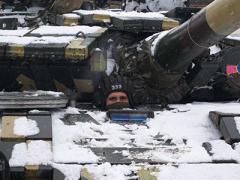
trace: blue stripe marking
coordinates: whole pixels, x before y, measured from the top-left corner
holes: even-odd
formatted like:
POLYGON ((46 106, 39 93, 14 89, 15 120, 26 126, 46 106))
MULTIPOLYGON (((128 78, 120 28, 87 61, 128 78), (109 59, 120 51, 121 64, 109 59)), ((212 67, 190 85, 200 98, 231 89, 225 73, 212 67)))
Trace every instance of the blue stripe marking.
POLYGON ((146 121, 147 117, 147 115, 145 114, 112 114, 111 116, 111 120, 116 121, 138 121, 143 122, 141 121, 146 121))

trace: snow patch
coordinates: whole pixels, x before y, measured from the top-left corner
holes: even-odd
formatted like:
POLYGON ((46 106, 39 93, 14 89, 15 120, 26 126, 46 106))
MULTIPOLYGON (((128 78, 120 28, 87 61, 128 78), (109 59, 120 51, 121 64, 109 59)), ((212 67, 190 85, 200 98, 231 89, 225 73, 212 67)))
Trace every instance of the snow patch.
POLYGON ((48 95, 56 97, 60 97, 60 96, 65 94, 61 92, 47 91, 37 90, 39 91, 33 91, 35 92, 29 91, 23 91, 26 93, 30 93, 25 96, 35 96, 38 97, 36 96, 48 95))
POLYGON ((161 32, 160 32, 156 39, 152 42, 151 47, 151 55, 154 56, 156 46, 159 41, 166 35, 171 31, 163 31, 161 32))
POLYGON ((35 44, 41 44, 58 43, 68 43, 76 37, 72 36, 64 36, 58 37, 46 36, 38 38, 39 37, 25 37, 11 36, 7 35, 9 36, 0 36, 0 42, 5 43, 25 45, 32 43, 35 44))
POLYGON ((136 158, 151 159, 160 163, 169 163, 173 162, 178 158, 176 154, 174 156, 176 157, 171 157, 172 153, 173 152, 166 152, 165 153, 164 148, 156 150, 150 150, 137 155, 137 157, 136 158))
POLYGON ((211 153, 213 154, 212 156, 213 160, 235 160, 239 162, 240 162, 240 155, 236 152, 238 151, 233 150, 231 146, 224 141, 222 140, 215 140, 210 142, 212 147, 211 153))
POLYGON ((76 14, 72 13, 66 13, 68 14, 63 14, 64 17, 69 18, 80 18, 80 16, 76 14))
POLYGON ((17 118, 14 122, 14 134, 21 136, 30 136, 38 134, 40 131, 37 125, 37 122, 33 120, 29 119, 28 119, 25 117, 19 117, 21 118, 17 118))
POLYGON ((68 107, 66 110, 66 114, 80 114, 79 111, 79 109, 72 107, 68 107))
POLYGON ((115 60, 111 58, 108 58, 107 61, 107 67, 106 71, 105 71, 108 76, 112 73, 115 67, 118 69, 117 64, 115 60))
POLYGON ((90 148, 83 148, 73 143, 67 143, 69 144, 59 145, 54 147, 54 162, 61 163, 97 163, 99 159, 91 150, 90 148))
POLYGON ((228 36, 226 37, 229 39, 237 40, 240 41, 240 29, 237 30, 228 36))
POLYGON ((212 162, 212 159, 207 152, 202 146, 196 146, 192 148, 189 153, 185 153, 179 160, 180 163, 190 163, 207 162, 212 162))
POLYGON ((76 38, 73 36, 67 36, 55 37, 49 36, 46 36, 36 39, 30 43, 37 44, 44 44, 59 43, 68 43, 74 39, 76 38))
POLYGON ((42 111, 35 109, 31 110, 30 109, 29 113, 40 113, 42 111))
POLYGON ((235 123, 236 123, 236 127, 240 135, 240 117, 234 117, 235 123))
POLYGON ((40 165, 38 164, 46 165, 50 164, 52 160, 52 152, 51 143, 46 141, 38 140, 40 141, 29 141, 31 142, 27 144, 27 158, 26 156, 27 161, 27 165, 40 165))
POLYGON ((3 38, 6 36, 23 36, 27 33, 28 33, 30 29, 28 28, 20 28, 22 29, 14 30, 0 30, 0 36, 3 36, 3 38))
POLYGON ((66 35, 74 35, 78 33, 79 32, 83 32, 85 34, 89 34, 94 33, 102 28, 103 27, 95 26, 91 26, 93 27, 83 25, 81 26, 48 26, 44 25, 46 26, 41 26, 35 30, 30 33, 35 34, 39 34, 43 36, 46 35, 60 35, 64 33, 66 35))
POLYGON ((240 166, 237 164, 186 164, 182 164, 177 168, 169 165, 167 166, 161 166, 161 169, 157 176, 157 179, 162 180, 184 180, 188 179, 191 180, 239 180, 240 174, 240 166))
POLYGON ((91 15, 95 14, 102 15, 100 14, 107 15, 108 15, 112 17, 129 17, 150 18, 155 18, 159 19, 160 18, 164 18, 165 16, 159 12, 146 12, 146 13, 134 11, 129 12, 121 11, 102 10, 90 10, 92 11, 84 10, 77 10, 73 12, 84 15, 91 15))
POLYGON ((54 142, 53 140, 54 160, 56 162, 67 162, 74 163, 72 162, 79 163, 94 163, 98 162, 99 158, 91 151, 91 149, 83 147, 73 142, 79 139, 83 139, 92 135, 97 136, 94 134, 90 134, 94 132, 92 130, 87 127, 89 127, 91 123, 81 123, 76 125, 70 126, 64 125, 64 124, 60 119, 64 117, 64 112, 57 112, 59 113, 55 113, 52 115, 53 123, 53 136, 54 142), (83 128, 82 125, 86 125, 83 128))
POLYGON ((13 148, 11 157, 9 161, 10 166, 17 166, 15 167, 20 166, 25 166, 26 164, 26 159, 25 159, 27 156, 27 147, 26 143, 19 143, 21 144, 16 144, 13 148))
POLYGON ((210 49, 210 55, 216 54, 217 53, 221 51, 221 48, 215 45, 213 46, 212 46, 208 49, 210 49))
POLYGON ((123 150, 122 153, 123 156, 129 157, 130 156, 130 152, 127 150, 123 150))
POLYGON ((24 45, 28 44, 37 39, 39 38, 35 37, 19 37, 15 35, 15 36, 6 35, 6 36, 4 35, 2 36, 0 36, 0 42, 3 43, 17 44, 24 45))
POLYGON ((39 140, 41 141, 31 141, 27 144, 28 143, 24 143, 16 144, 13 149, 11 157, 9 162, 10 164, 10 166, 16 167, 16 166, 35 165, 46 165, 51 164, 52 159, 52 155, 51 146, 49 142, 43 141, 39 140))

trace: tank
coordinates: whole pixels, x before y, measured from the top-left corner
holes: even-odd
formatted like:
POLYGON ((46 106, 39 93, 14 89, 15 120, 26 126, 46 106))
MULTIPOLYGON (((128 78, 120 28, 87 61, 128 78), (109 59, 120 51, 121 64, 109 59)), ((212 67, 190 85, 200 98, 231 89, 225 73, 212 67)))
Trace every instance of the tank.
MULTIPOLYGON (((239 39, 234 39, 234 35, 224 38, 239 28, 240 17, 239 13, 240 7, 239 0, 218 0, 193 16, 189 12, 187 17, 175 15, 171 17, 167 13, 151 12, 147 13, 133 12, 126 13, 119 10, 97 10, 93 11, 75 10, 63 14, 57 11, 48 14, 47 19, 36 26, 24 26, 24 14, 17 12, 18 18, 9 16, 0 19, 1 27, 5 30, 0 30, 0 102, 6 102, 7 108, 1 106, 3 127, 12 127, 16 118, 23 116, 36 121, 41 131, 34 139, 56 142, 52 137, 52 131, 56 126, 52 126, 52 121, 58 120, 51 118, 51 112, 41 112, 37 110, 29 112, 21 108, 38 108, 43 105, 48 111, 52 107, 57 114, 54 114, 53 118, 62 114, 59 108, 65 107, 67 99, 58 99, 64 95, 54 92, 54 98, 50 96, 53 92, 44 93, 48 91, 55 91, 64 92, 70 100, 76 100, 81 103, 79 114, 73 114, 77 110, 69 108, 66 112, 70 113, 69 119, 64 117, 61 123, 53 122, 54 125, 66 123, 70 125, 79 124, 83 122, 90 122, 94 125, 92 130, 98 130, 97 126, 103 124, 103 114, 93 113, 101 118, 100 124, 84 110, 89 108, 88 103, 93 101, 95 89, 99 84, 99 80, 103 74, 109 74, 115 69, 122 68, 121 63, 125 63, 129 56, 133 57, 132 62, 142 51, 147 55, 157 84, 162 88, 170 87, 180 79, 196 57, 203 56, 208 60, 212 60, 208 52, 210 46, 220 42, 220 58, 239 62, 239 39), (138 52, 130 55, 129 50, 137 46, 138 52), (13 27, 11 18, 18 22, 13 27), (32 101, 37 101, 37 106, 32 105, 32 101), (150 43, 145 46, 140 46, 145 42, 150 43), (21 111, 17 111, 17 105, 20 106, 21 111), (41 96, 38 90, 44 90, 41 96), (123 57, 118 62, 116 57, 123 57), (15 110, 9 110, 11 106, 15 110), (24 107, 22 101, 26 102, 24 107)), ((131 144, 134 159, 127 158, 123 153, 116 154, 116 151, 121 151, 126 148, 118 147, 102 148, 88 146, 89 139, 75 134, 72 139, 77 147, 90 148, 97 156, 102 157, 97 163, 104 163, 106 158, 107 164, 134 164, 131 162, 142 163, 161 164, 177 162, 181 162, 176 157, 186 157, 185 151, 193 155, 187 139, 169 139, 172 135, 166 135, 155 132, 148 134, 155 140, 146 148, 141 144, 131 144), (148 154, 152 148, 158 153, 164 150, 167 154, 166 158, 162 158, 152 161, 152 154, 148 154), (138 153, 142 155, 146 150, 147 156, 143 159, 136 158, 138 153), (179 156, 178 152, 183 153, 183 156, 179 156), (168 156, 169 152, 174 156, 168 156)), ((11 179, 39 178, 63 180, 65 176, 50 166, 38 166, 25 166, 11 167, 11 179)), ((11 156, 11 150, 16 143, 7 141, 8 135, 8 128, 0 131, 2 135, 1 150, 5 155, 4 157, 0 151, 0 179, 9 179, 10 173, 7 161, 11 156)), ((13 136, 12 141, 27 142, 26 146, 31 146, 31 138, 13 136)), ((189 107, 174 110, 170 108, 166 115, 179 112, 182 117, 189 107)), ((203 73, 204 77, 215 67, 211 63, 203 73)), ((105 139, 104 134, 96 131, 98 137, 101 144, 105 139)), ((145 111, 147 107, 143 104, 144 115, 142 112, 140 117, 151 117, 145 111)), ((133 125, 133 130, 141 124, 127 124, 126 129, 133 125)), ((142 74, 149 67, 145 66, 137 71, 142 74)), ((128 172, 135 178, 137 174, 132 170, 128 172)), ((130 111, 136 120, 136 111, 130 111)), ((157 105, 156 109, 159 113, 161 107, 157 105)), ((81 169, 81 179, 85 177, 81 169)), ((68 163, 77 164, 69 159, 68 163)), ((90 156, 90 164, 94 162, 90 156)), ((213 158, 210 162, 217 163, 213 158)), ((125 66, 130 69, 135 66, 125 66)), ((89 178, 88 171, 85 179, 89 178)), ((128 128, 126 134, 131 133, 128 128)), ((147 129, 144 123, 143 130, 147 129)), ((92 111, 92 103, 89 107, 92 111)), ((55 148, 53 153, 58 152, 55 148)), ((56 161, 56 165, 61 162, 56 161)), ((28 152, 27 148, 24 154, 28 152)), ((63 160, 62 165, 66 163, 63 160)), ((155 174, 150 172, 147 174, 155 174)))

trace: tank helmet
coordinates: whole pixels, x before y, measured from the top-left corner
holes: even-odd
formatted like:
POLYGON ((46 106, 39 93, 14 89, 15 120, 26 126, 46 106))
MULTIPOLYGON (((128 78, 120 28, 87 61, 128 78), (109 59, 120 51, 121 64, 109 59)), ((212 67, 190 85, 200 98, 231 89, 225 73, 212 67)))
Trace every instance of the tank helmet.
MULTIPOLYGON (((105 109, 114 108, 114 109, 119 108, 132 107, 133 102, 132 104, 131 89, 131 85, 130 80, 126 77, 116 74, 112 74, 108 76, 107 75, 103 75, 103 76, 96 91, 97 95, 97 100, 98 98, 96 105, 102 109, 107 110, 105 109), (111 96, 117 95, 115 96, 121 96, 120 99, 122 101, 115 101, 117 102, 110 105, 107 102, 107 101, 111 94, 111 96), (127 104, 124 97, 124 93, 127 96, 128 102, 127 104), (121 94, 117 94, 118 92, 123 93, 121 94)), ((116 98, 118 97, 114 97, 113 99, 116 98)))

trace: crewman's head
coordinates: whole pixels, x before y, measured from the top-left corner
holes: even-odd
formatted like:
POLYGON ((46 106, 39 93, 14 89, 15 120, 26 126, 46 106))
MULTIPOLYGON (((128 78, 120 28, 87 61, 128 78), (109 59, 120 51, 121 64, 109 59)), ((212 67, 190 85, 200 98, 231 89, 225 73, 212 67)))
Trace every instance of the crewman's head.
POLYGON ((127 108, 132 107, 132 100, 130 92, 131 92, 131 84, 128 78, 122 76, 117 74, 112 74, 108 76, 106 75, 105 74, 102 78, 97 89, 96 90, 96 95, 95 102, 96 106, 101 108, 102 109, 106 110, 107 109, 114 109, 127 108))
POLYGON ((106 107, 107 109, 112 108, 122 108, 131 106, 129 104, 129 100, 128 96, 125 92, 121 91, 115 91, 113 92, 112 92, 107 96, 106 101, 106 107))

